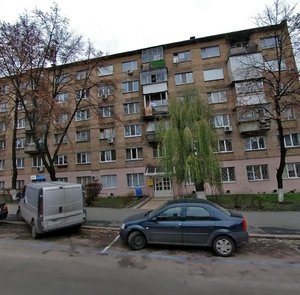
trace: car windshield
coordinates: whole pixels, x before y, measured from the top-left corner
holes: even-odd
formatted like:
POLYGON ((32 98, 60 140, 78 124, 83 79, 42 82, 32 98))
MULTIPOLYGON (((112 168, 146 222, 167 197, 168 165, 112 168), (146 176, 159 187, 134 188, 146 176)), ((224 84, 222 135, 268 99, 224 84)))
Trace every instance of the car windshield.
POLYGON ((165 203, 158 208, 154 210, 150 211, 146 213, 145 216, 146 218, 146 214, 147 214, 149 218, 151 218, 157 214, 161 209, 165 207, 166 203, 165 203))

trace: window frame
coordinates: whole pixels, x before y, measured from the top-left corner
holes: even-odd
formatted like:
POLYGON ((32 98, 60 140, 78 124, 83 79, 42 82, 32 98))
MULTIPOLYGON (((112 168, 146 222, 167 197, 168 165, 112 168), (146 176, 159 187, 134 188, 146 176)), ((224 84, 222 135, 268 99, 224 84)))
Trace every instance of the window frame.
POLYGON ((219 45, 215 45, 213 46, 205 47, 201 48, 201 58, 204 59, 216 57, 220 57, 221 55, 220 51, 220 47, 219 45), (213 50, 216 49, 218 50, 213 50))

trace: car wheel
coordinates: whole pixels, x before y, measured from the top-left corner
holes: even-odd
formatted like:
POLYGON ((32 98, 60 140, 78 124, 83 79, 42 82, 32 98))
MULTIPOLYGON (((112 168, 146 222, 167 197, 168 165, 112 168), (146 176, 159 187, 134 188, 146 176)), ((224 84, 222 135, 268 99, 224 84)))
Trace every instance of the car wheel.
POLYGON ((145 235, 138 231, 131 232, 128 238, 128 244, 131 249, 135 250, 139 250, 144 248, 146 244, 146 240, 145 235))
POLYGON ((16 214, 17 218, 17 220, 22 221, 23 221, 23 220, 20 209, 18 209, 16 214))
POLYGON ((218 256, 227 257, 231 256, 234 253, 235 249, 235 244, 233 240, 230 237, 226 236, 218 236, 220 237, 216 237, 213 242, 213 249, 218 256))
POLYGON ((32 237, 35 239, 37 239, 39 235, 38 234, 36 230, 36 226, 34 221, 32 221, 31 225, 31 229, 32 237))

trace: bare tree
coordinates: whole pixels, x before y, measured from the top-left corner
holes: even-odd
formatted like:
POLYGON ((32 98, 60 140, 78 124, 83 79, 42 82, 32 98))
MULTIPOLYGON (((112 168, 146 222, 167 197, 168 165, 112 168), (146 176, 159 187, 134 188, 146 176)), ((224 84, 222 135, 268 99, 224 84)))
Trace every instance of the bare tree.
MULTIPOLYGON (((37 9, 30 14, 24 13, 15 24, 0 23, 0 75, 9 85, 9 95, 5 96, 11 101, 14 135, 12 149, 12 161, 15 166, 16 159, 15 150, 16 134, 15 130, 18 120, 26 120, 26 142, 32 144, 36 152, 40 157, 52 180, 56 180, 55 161, 71 123, 76 113, 83 105, 83 100, 93 88, 98 86, 93 76, 93 69, 99 65, 99 57, 103 54, 95 50, 90 42, 84 42, 82 37, 69 30, 69 21, 60 15, 60 11, 57 5, 53 5, 48 13, 37 9), (57 103, 61 96, 68 91, 73 91, 73 103, 57 103), (60 136, 54 149, 48 144, 49 136, 59 132, 60 136), (77 72, 69 71, 68 63, 76 62, 77 72), (61 125, 61 116, 65 119, 61 125), (74 84, 81 89, 75 89, 74 84)), ((16 187, 17 170, 13 165, 12 189, 16 187)))
POLYGON ((264 12, 256 17, 256 22, 260 29, 261 35, 261 47, 264 53, 258 52, 249 46, 248 54, 235 58, 234 70, 236 75, 242 77, 243 82, 235 83, 235 88, 237 95, 237 105, 241 106, 240 115, 242 116, 251 112, 255 113, 255 117, 259 119, 260 129, 270 129, 270 123, 273 122, 276 124, 280 149, 280 159, 276 174, 278 193, 278 202, 284 202, 283 183, 283 174, 286 166, 287 146, 287 137, 285 133, 286 119, 292 117, 296 108, 299 107, 299 75, 296 64, 295 58, 299 53, 299 41, 300 17, 299 13, 295 13, 295 6, 292 6, 283 0, 275 0, 271 6, 266 6, 264 12))

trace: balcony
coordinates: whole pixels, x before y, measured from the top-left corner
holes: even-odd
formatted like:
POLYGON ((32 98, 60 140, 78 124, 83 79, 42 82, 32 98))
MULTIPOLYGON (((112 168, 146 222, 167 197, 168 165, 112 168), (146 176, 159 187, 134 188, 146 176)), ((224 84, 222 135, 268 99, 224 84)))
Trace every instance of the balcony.
POLYGON ((157 140, 156 132, 154 131, 147 131, 146 134, 146 136, 148 143, 153 143, 157 142, 158 138, 157 140))
MULTIPOLYGON (((34 154, 39 152, 37 147, 35 143, 26 143, 24 146, 24 151, 25 153, 34 154)), ((44 143, 40 143, 39 146, 40 150, 43 151, 45 147, 44 143)))
POLYGON ((263 120, 249 121, 239 122, 238 126, 240 134, 249 135, 253 135, 265 133, 266 131, 270 130, 271 125, 271 121, 269 120, 265 120, 261 119, 263 120))

